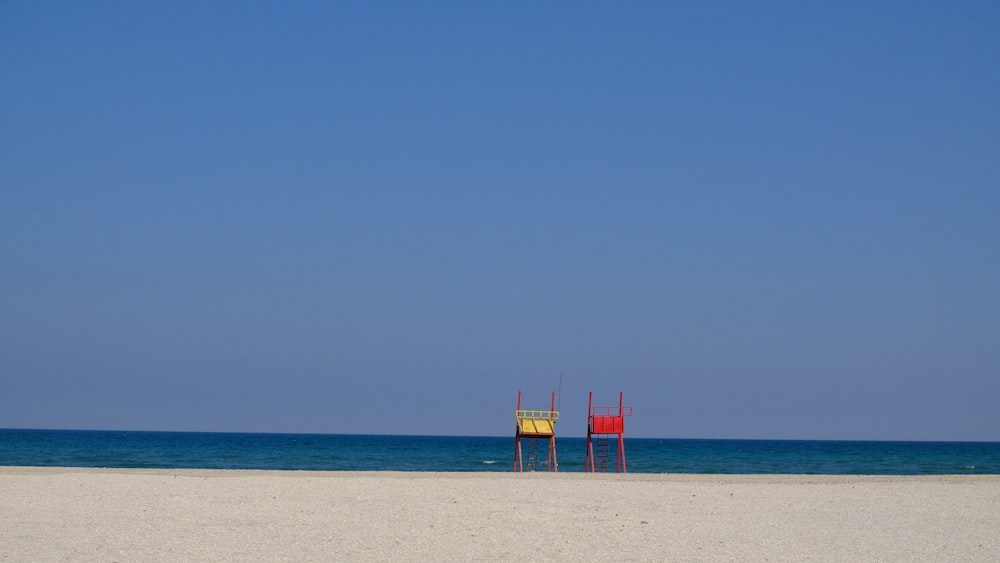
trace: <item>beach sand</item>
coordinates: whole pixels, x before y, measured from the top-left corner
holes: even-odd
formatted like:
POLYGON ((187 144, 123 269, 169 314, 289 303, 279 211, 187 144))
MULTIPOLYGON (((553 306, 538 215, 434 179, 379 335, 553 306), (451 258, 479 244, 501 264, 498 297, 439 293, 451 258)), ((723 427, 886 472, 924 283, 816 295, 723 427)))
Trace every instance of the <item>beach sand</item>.
POLYGON ((1000 476, 932 476, 928 477, 615 474, 328 472, 153 470, 0 467, 0 561, 507 561, 522 560, 607 561, 1000 561, 1000 476))

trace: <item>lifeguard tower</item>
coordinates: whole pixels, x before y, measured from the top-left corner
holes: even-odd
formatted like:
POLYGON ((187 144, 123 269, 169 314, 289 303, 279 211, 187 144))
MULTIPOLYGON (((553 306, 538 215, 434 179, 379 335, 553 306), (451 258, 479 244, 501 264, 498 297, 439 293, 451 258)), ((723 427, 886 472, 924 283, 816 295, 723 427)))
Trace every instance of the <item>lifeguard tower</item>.
POLYGON ((546 452, 544 464, 547 471, 558 471, 554 425, 559 420, 559 412, 555 410, 555 393, 552 394, 552 403, 551 410, 521 410, 521 394, 519 390, 516 414, 516 427, 514 461, 514 472, 535 471, 541 466, 540 452, 543 440, 547 440, 546 452), (526 443, 526 455, 522 455, 522 438, 526 443))
POLYGON ((589 398, 587 445, 585 468, 586 472, 609 472, 609 439, 610 435, 616 435, 617 439, 616 473, 626 473, 626 460, 623 442, 624 422, 624 416, 632 416, 632 406, 623 406, 622 400, 624 395, 620 392, 619 406, 593 406, 592 391, 589 398))

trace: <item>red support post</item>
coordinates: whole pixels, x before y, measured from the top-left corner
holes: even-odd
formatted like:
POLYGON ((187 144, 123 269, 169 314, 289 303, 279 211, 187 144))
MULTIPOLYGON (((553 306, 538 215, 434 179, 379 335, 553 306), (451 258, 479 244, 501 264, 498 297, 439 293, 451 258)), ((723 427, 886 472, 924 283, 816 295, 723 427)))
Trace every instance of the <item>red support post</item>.
MULTIPOLYGON (((521 445, 520 438, 521 440, 520 424, 516 420, 515 440, 514 463, 513 471, 516 472, 523 470, 523 466, 521 456, 521 445)), ((517 407, 516 412, 520 412, 521 408, 521 390, 518 391, 517 407)))

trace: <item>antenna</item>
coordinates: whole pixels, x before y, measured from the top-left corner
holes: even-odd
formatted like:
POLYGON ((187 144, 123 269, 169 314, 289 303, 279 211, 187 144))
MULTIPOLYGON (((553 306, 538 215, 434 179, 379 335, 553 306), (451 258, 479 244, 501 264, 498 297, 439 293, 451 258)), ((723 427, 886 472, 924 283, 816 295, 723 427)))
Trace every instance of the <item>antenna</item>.
POLYGON ((563 374, 562 370, 560 370, 560 374, 558 391, 558 402, 557 411, 558 409, 561 413, 561 397, 562 395, 561 390, 562 384, 563 374))

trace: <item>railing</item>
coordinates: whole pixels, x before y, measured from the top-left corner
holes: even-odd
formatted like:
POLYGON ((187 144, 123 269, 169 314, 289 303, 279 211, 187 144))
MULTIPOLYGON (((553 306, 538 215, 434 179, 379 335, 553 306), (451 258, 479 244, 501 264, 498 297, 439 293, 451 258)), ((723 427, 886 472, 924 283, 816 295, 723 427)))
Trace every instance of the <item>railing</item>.
POLYGON ((612 416, 616 417, 621 416, 632 416, 632 406, 592 406, 590 416, 612 416))
POLYGON ((548 420, 554 422, 559 420, 560 413, 557 411, 535 410, 516 410, 516 418, 519 420, 548 420))

